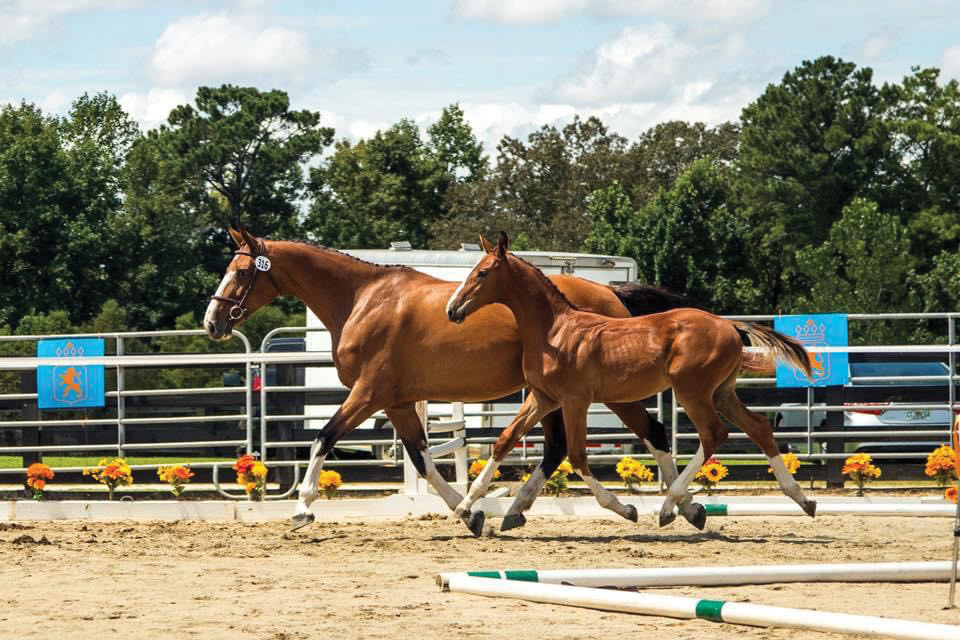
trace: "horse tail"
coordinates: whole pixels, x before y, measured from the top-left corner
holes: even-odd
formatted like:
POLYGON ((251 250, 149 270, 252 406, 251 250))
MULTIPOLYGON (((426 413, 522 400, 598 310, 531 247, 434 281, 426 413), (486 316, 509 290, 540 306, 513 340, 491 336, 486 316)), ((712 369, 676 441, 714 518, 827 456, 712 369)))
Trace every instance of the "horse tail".
POLYGON ((692 308, 709 311, 706 307, 682 295, 674 293, 664 288, 644 284, 637 282, 628 282, 617 286, 610 286, 611 289, 632 316, 640 316, 663 312, 678 308, 692 308))
MULTIPOLYGON (((809 354, 800 342, 769 327, 757 324, 741 322, 733 322, 739 332, 748 336, 752 345, 766 349, 775 357, 801 370, 811 379, 813 374, 809 354)), ((759 363, 766 358, 755 358, 761 354, 745 353, 742 369, 755 371, 768 370, 767 366, 761 367, 759 363)))

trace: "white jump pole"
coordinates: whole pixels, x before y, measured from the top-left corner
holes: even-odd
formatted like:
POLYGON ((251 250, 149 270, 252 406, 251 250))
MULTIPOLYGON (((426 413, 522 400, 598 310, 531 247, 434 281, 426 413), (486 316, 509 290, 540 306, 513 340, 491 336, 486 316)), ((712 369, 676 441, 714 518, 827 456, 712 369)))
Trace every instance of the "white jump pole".
MULTIPOLYGON (((898 503, 840 503, 818 502, 816 515, 910 516, 940 516, 949 517, 954 515, 955 505, 947 503, 936 504, 898 503)), ((708 516, 764 516, 787 515, 806 515, 798 505, 792 503, 721 503, 717 504, 705 503, 704 507, 708 516)))
POLYGON ((509 570, 477 571, 462 573, 442 573, 437 576, 437 585, 446 590, 453 576, 463 576, 588 587, 633 588, 679 586, 722 586, 809 582, 948 582, 954 565, 947 561, 933 562, 914 562, 724 566, 611 569, 537 570, 509 570))
POLYGON ((955 640, 960 637, 960 626, 946 625, 879 617, 855 615, 683 597, 609 590, 550 584, 543 584, 458 575, 451 577, 448 587, 452 591, 494 597, 505 597, 529 601, 580 607, 610 611, 688 619, 697 618, 728 623, 764 627, 789 627, 822 631, 899 638, 909 640, 955 640))

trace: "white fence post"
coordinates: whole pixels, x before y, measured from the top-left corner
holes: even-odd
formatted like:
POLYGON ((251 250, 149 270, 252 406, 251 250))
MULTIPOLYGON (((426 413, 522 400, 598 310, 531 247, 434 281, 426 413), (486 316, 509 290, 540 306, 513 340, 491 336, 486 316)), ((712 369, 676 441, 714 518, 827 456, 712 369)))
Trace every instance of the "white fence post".
MULTIPOLYGON (((426 481, 422 479, 405 451, 403 466, 404 494, 409 495, 424 495, 428 493, 426 481)), ((427 428, 428 416, 427 401, 420 401, 415 404, 415 409, 420 420, 426 438, 428 432, 427 428)))
POLYGON ((461 422, 461 428, 453 432, 453 437, 456 438, 460 437, 464 438, 464 446, 457 449, 454 453, 456 480, 453 485, 460 493, 466 493, 469 484, 468 469, 468 448, 466 444, 466 426, 464 412, 464 403, 455 401, 452 405, 452 420, 461 422))

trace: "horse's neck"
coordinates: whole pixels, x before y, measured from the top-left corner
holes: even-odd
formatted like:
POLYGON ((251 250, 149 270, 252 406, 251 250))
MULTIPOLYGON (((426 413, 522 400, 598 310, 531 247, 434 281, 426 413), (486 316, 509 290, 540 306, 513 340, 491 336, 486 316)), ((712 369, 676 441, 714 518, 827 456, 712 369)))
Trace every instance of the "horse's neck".
POLYGON ((511 310, 515 316, 525 349, 541 349, 549 343, 551 335, 563 325, 568 313, 574 309, 567 299, 538 272, 536 268, 517 259, 512 259, 511 266, 516 286, 511 286, 504 302, 511 310))
MULTIPOLYGON (((283 243, 277 256, 284 263, 282 267, 285 278, 283 293, 296 296, 315 314, 336 340, 350 315, 360 292, 385 272, 383 268, 356 259, 336 251, 297 243, 283 243)), ((272 260, 277 260, 271 255, 272 260)))

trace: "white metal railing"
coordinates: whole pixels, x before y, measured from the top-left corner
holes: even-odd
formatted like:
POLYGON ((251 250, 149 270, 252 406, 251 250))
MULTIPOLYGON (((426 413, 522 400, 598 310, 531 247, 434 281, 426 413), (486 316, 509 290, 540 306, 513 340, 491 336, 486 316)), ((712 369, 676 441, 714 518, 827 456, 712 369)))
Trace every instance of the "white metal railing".
MULTIPOLYGON (((152 331, 0 336, 0 344, 36 342, 42 339, 99 338, 115 341, 117 355, 100 358, 69 358, 72 365, 99 364, 113 368, 116 375, 116 389, 105 392, 105 397, 116 399, 116 417, 99 418, 79 418, 43 418, 44 412, 57 413, 61 411, 36 409, 38 419, 0 420, 0 429, 42 427, 46 429, 61 427, 116 425, 116 439, 112 442, 90 445, 53 445, 27 444, 0 447, 0 454, 80 452, 114 452, 122 458, 132 451, 195 449, 235 447, 253 451, 252 389, 249 383, 251 346, 245 335, 238 331, 234 333, 243 349, 243 354, 125 354, 125 340, 206 335, 203 330, 172 330, 168 331, 152 331), (154 397, 238 393, 240 387, 230 387, 132 390, 125 387, 127 370, 148 367, 177 368, 187 366, 217 367, 226 363, 226 359, 215 357, 238 355, 229 364, 242 364, 245 371, 243 412, 211 415, 130 417, 127 411, 125 399, 136 397, 154 397), (205 422, 244 422, 243 439, 135 443, 127 441, 127 427, 139 425, 204 423, 205 422), (98 359, 103 362, 85 362, 98 359)), ((0 358, 0 371, 28 371, 42 365, 63 365, 65 359, 6 356, 0 358)), ((0 393, 0 401, 16 401, 28 403, 37 399, 37 393, 0 393)), ((0 468, 0 474, 24 474, 24 468, 0 468)), ((223 463, 192 463, 196 467, 208 467, 223 463)), ((161 465, 135 465, 137 469, 156 468, 161 465)), ((62 468, 68 472, 74 468, 62 468)))
MULTIPOLYGON (((71 364, 101 364, 117 370, 117 389, 106 394, 117 400, 117 417, 88 420, 75 418, 24 420, 0 421, 0 428, 41 426, 45 428, 82 424, 116 424, 117 440, 109 445, 28 445, 16 447, 0 447, 0 454, 30 452, 98 451, 115 450, 119 455, 138 450, 240 446, 258 454, 273 467, 293 467, 297 475, 307 460, 272 460, 271 449, 307 447, 313 442, 271 439, 271 425, 280 422, 316 423, 328 418, 306 412, 295 414, 270 413, 269 399, 280 394, 342 390, 346 387, 267 384, 267 366, 280 364, 332 366, 330 351, 264 353, 270 339, 282 333, 325 330, 285 327, 270 332, 261 344, 261 353, 253 353, 245 336, 236 331, 244 352, 208 354, 123 354, 123 339, 204 334, 201 330, 115 333, 50 336, 0 336, 0 342, 61 337, 99 337, 117 339, 117 356, 71 359, 71 364), (124 387, 124 370, 141 367, 226 366, 240 365, 244 368, 245 412, 218 416, 131 417, 127 414, 123 399, 135 396, 189 395, 207 393, 236 393, 238 388, 129 390, 124 387), (222 420, 245 421, 245 439, 170 443, 127 443, 125 433, 127 425, 202 422, 222 420), (255 442, 255 422, 252 408, 251 367, 259 364, 261 375, 259 446, 255 442)), ((492 443, 496 438, 472 436, 466 422, 512 416, 514 411, 486 404, 476 408, 453 405, 453 415, 428 406, 422 409, 430 448, 443 456, 435 462, 455 466, 458 482, 464 481, 467 449, 492 443), (440 423, 455 427, 439 437, 432 425, 440 423)), ((819 430, 813 419, 814 413, 847 411, 872 405, 816 405, 812 390, 807 390, 806 402, 791 405, 753 405, 751 409, 762 412, 798 412, 805 415, 806 430, 776 431, 779 440, 806 442, 806 451, 800 458, 825 460, 843 457, 846 453, 816 451, 815 443, 834 438, 933 437, 948 441, 950 428, 936 429, 819 430)), ((944 376, 923 376, 923 381, 944 380, 949 390, 946 403, 899 403, 895 408, 956 411, 956 353, 959 349, 955 334, 957 313, 943 314, 849 314, 850 320, 945 320, 947 324, 947 344, 939 345, 821 348, 816 351, 946 354, 949 373, 944 376)), ((388 459, 354 460, 329 460, 327 465, 354 466, 403 466, 404 460, 396 434, 391 430, 386 438, 344 439, 337 446, 385 447, 390 453, 388 459)), ((682 408, 659 395, 649 413, 670 422, 675 455, 680 442, 697 438, 692 429, 681 429, 682 408)), ((63 365, 63 359, 23 357, 0 357, 0 371, 28 371, 42 364, 63 365)), ((528 446, 543 443, 543 436, 527 436, 519 452, 511 455, 507 462, 521 463, 534 461, 528 446)), ((589 442, 636 442, 635 436, 625 430, 621 433, 589 433, 589 442)), ((737 385, 768 388, 776 382, 774 378, 741 378, 737 385)), ((29 401, 36 399, 35 393, 0 394, 0 400, 29 401)), ((759 458, 759 453, 720 453, 723 458, 759 458)), ((592 460, 617 460, 622 453, 591 455, 592 460)), ((920 457, 926 454, 880 453, 876 457, 920 457)), ((774 316, 736 316, 742 320, 769 321, 774 316)), ((223 463, 195 463, 195 468, 211 467, 218 473, 223 463)), ((856 378, 853 382, 887 382, 894 378, 856 378)), ((590 416, 611 416, 606 409, 592 409, 590 416)), ((0 469, 0 473, 22 473, 23 469, 0 469)), ((407 469, 407 487, 416 486, 407 469)), ((730 439, 739 440, 747 436, 734 432, 730 439)), ((380 412, 374 418, 387 418, 380 412)), ((649 458, 645 453, 635 457, 649 458)))

